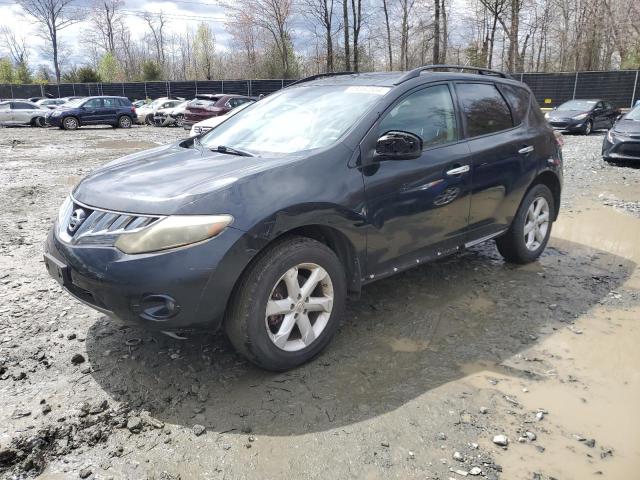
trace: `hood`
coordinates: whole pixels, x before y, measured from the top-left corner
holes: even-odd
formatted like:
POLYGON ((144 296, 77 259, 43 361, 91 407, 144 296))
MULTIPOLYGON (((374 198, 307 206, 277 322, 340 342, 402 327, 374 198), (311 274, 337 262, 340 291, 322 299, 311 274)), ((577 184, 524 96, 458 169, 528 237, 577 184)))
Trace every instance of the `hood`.
POLYGON ((613 131, 618 133, 629 134, 640 134, 640 120, 635 121, 633 120, 623 118, 614 124, 613 131))
POLYGON ((591 112, 586 112, 583 110, 563 110, 561 111, 557 110, 553 110, 549 112, 548 113, 548 117, 551 118, 571 118, 578 115, 586 113, 590 113, 591 112))
POLYGON ((293 156, 275 158, 234 156, 210 151, 200 147, 193 147, 193 138, 178 143, 141 152, 121 158, 100 168, 82 180, 74 189, 73 195, 76 200, 89 206, 130 213, 167 215, 178 213, 204 213, 191 210, 190 206, 211 193, 230 188, 233 184, 259 172, 289 163, 294 160, 293 156))

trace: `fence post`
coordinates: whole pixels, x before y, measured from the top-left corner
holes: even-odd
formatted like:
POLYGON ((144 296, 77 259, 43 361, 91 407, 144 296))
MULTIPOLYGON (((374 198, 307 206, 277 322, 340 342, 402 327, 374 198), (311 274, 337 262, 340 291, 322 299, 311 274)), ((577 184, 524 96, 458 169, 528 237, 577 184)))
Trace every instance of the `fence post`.
POLYGON ((124 82, 121 83, 122 87, 122 96, 125 97, 126 95, 125 96, 125 91, 124 82))
POLYGON ((633 90, 632 93, 631 103, 630 108, 633 108, 635 100, 635 94, 637 86, 638 80, 638 76, 639 72, 637 69, 636 72, 633 90))
POLYGON ((61 97, 60 92, 60 85, 58 82, 57 86, 58 92, 58 98, 60 98, 61 97))
POLYGON ((573 94, 572 98, 575 99, 577 86, 578 78, 578 72, 576 71, 574 83, 573 94))
POLYGON ((224 80, 221 80, 221 93, 224 94, 224 80))
POLYGON ((281 79, 281 88, 284 88, 284 79, 281 79))
POLYGON ((197 80, 194 80, 195 88, 195 94, 197 97, 198 93, 197 80))
POLYGON ((250 78, 248 81, 248 91, 247 95, 250 96, 252 95, 252 82, 250 78))
POLYGON ((170 82, 168 81, 166 81, 166 86, 167 96, 169 99, 171 95, 170 91, 171 93, 170 86, 170 82))
POLYGON ((8 85, 10 86, 11 98, 12 99, 14 99, 13 89, 12 84, 8 85))
POLYGON ((145 101, 148 97, 147 90, 147 86, 145 81, 144 83, 145 97, 145 101))

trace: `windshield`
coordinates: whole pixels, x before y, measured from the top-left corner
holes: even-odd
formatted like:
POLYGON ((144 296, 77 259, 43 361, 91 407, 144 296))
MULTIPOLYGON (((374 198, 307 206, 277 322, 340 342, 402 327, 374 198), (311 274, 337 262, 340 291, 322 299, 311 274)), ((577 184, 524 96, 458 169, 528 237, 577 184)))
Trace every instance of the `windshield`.
POLYGON ((597 102, 596 100, 571 100, 560 105, 557 109, 559 111, 587 111, 592 109, 597 102))
POLYGON ((636 106, 636 107, 626 114, 624 118, 627 120, 640 121, 640 106, 636 106))
POLYGON ((287 154, 329 146, 344 134, 361 116, 390 89, 386 87, 346 86, 315 86, 286 89, 254 103, 252 107, 237 114, 203 137, 201 143, 206 147, 215 149, 219 146, 231 147, 256 154, 263 153, 287 154))
POLYGON ((70 107, 76 107, 80 106, 81 103, 83 103, 84 99, 80 98, 80 99, 71 100, 65 103, 64 105, 70 107))

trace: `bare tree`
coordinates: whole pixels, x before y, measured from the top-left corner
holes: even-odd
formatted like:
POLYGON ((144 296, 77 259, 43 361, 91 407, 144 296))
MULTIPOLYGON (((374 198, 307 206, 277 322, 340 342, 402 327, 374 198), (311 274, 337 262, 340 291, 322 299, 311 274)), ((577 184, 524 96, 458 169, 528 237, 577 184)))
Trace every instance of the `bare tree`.
POLYGON ((167 22, 167 19, 163 13, 154 14, 149 12, 142 15, 142 19, 147 23, 155 46, 156 54, 156 62, 161 66, 165 66, 165 36, 164 29, 167 22))
POLYGON ((388 70, 391 71, 393 70, 393 55, 391 33, 390 25, 389 16, 388 0, 383 0, 383 9, 385 20, 387 41, 388 55, 388 70))
POLYGON ((96 0, 93 5, 90 20, 91 27, 98 35, 99 41, 105 51, 115 53, 117 37, 117 31, 118 27, 122 22, 122 18, 121 9, 124 3, 122 0, 96 0))
POLYGON ((353 70, 357 73, 359 70, 359 41, 360 33, 362 26, 362 0, 351 0, 352 12, 353 34, 353 70))
POLYGON ((345 71, 351 71, 351 61, 349 31, 349 23, 348 4, 348 0, 342 0, 343 12, 343 20, 344 38, 345 60, 345 71))
POLYGON ((302 5, 303 12, 313 20, 318 22, 324 31, 324 40, 326 44, 326 72, 334 72, 333 32, 334 6, 334 0, 302 0, 302 5))
POLYGON ((73 8, 73 0, 16 0, 26 13, 34 18, 39 27, 39 35, 50 43, 53 62, 55 71, 56 81, 60 83, 61 73, 59 59, 59 32, 65 28, 81 20, 78 10, 73 8))
POLYGON ((0 28, 1 43, 8 52, 13 63, 17 65, 27 65, 29 61, 29 45, 25 36, 18 37, 12 30, 5 26, 0 28))

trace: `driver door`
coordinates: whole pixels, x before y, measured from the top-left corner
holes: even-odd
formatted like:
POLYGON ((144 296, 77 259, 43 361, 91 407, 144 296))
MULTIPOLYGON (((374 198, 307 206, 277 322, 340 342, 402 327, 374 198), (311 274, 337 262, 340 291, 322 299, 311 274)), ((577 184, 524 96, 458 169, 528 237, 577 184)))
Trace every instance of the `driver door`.
POLYGON ((80 113, 79 114, 81 124, 93 124, 97 123, 100 119, 102 104, 102 99, 98 98, 94 98, 89 100, 82 105, 80 113))
POLYGON ((471 156, 467 142, 462 137, 462 131, 449 84, 444 83, 421 88, 408 93, 387 110, 361 143, 362 167, 366 199, 366 213, 370 227, 367 239, 367 262, 369 274, 383 275, 430 257, 435 257, 453 250, 463 243, 469 217, 471 189, 471 156), (419 136, 423 142, 422 154, 418 159, 377 161, 375 157, 376 141, 391 130, 407 131, 419 136))

